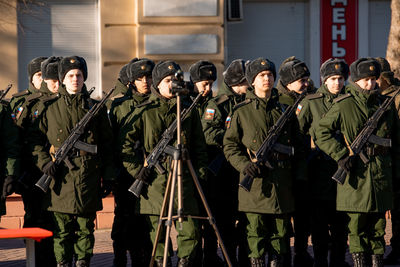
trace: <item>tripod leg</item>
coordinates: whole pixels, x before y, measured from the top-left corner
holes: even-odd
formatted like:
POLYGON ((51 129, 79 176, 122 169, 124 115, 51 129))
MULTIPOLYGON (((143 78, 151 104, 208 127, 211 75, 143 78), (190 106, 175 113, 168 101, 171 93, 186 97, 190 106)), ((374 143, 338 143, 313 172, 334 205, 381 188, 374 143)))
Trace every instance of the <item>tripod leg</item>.
POLYGON ((223 253, 227 263, 229 267, 233 267, 231 262, 228 254, 223 242, 220 234, 216 225, 215 220, 211 213, 211 211, 206 200, 204 193, 201 187, 196 173, 190 160, 186 160, 186 162, 188 166, 194 182, 202 201, 205 209, 207 213, 209 220, 210 223, 214 230, 223 253))
POLYGON ((172 169, 169 173, 169 177, 168 178, 163 201, 160 213, 160 217, 158 226, 157 227, 156 236, 154 242, 151 256, 150 267, 153 267, 155 259, 156 251, 158 242, 159 242, 161 231, 162 223, 162 219, 165 214, 167 201, 169 194, 170 190, 171 180, 173 171, 172 169))
POLYGON ((172 222, 172 217, 174 201, 175 189, 177 180, 178 162, 177 160, 174 160, 173 171, 172 179, 171 184, 169 200, 168 215, 166 223, 166 230, 165 245, 164 250, 163 267, 167 266, 168 255, 169 243, 169 238, 171 230, 172 222))

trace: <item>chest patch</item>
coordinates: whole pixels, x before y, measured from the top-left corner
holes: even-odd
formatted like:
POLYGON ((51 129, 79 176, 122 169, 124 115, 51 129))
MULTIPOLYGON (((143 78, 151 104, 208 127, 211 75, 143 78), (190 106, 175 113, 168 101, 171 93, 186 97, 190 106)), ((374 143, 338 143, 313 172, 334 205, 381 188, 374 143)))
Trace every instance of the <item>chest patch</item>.
POLYGON ((37 110, 35 110, 33 114, 33 119, 36 119, 38 116, 39 111, 37 110))
POLYGON ((24 109, 23 107, 19 107, 17 111, 16 118, 16 120, 18 120, 22 113, 24 109))
POLYGON ((213 119, 215 115, 215 109, 206 109, 206 111, 204 117, 205 120, 213 120, 213 119))
POLYGON ((231 118, 229 115, 226 119, 225 124, 225 126, 227 129, 230 128, 231 122, 231 118))
POLYGON ((297 107, 296 111, 296 115, 299 115, 303 107, 301 107, 303 106, 299 104, 297 107))

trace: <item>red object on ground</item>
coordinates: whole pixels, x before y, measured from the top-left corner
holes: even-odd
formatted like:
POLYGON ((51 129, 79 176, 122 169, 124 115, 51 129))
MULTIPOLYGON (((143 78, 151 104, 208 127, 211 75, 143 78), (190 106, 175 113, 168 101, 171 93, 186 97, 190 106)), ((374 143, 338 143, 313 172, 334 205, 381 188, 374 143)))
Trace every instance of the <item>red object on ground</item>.
POLYGON ((50 237, 54 234, 52 232, 41 228, 22 228, 20 229, 0 229, 0 239, 4 239, 23 238, 27 238, 32 239, 38 242, 39 242, 43 239, 49 237, 50 237))

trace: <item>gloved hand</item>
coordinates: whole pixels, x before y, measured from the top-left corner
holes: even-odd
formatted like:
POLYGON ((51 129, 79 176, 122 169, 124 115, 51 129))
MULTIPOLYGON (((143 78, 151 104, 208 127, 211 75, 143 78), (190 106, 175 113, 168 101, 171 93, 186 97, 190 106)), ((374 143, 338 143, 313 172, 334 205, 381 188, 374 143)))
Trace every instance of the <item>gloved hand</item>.
POLYGON ((348 173, 349 173, 352 167, 355 157, 356 156, 352 155, 350 156, 346 156, 342 158, 338 161, 338 165, 342 168, 348 173))
POLYGON ((248 175, 254 178, 261 175, 261 167, 256 164, 257 163, 251 162, 244 168, 243 173, 245 174, 243 175, 248 175))
POLYGON ((140 171, 138 175, 137 174, 137 179, 142 180, 145 184, 149 184, 150 183, 151 169, 143 167, 140 171))
POLYGON ((48 162, 45 166, 44 166, 42 171, 47 175, 52 177, 56 177, 55 176, 57 170, 57 167, 53 161, 48 162))
POLYGON ((11 175, 5 178, 2 191, 2 199, 6 199, 6 197, 10 195, 14 192, 15 192, 16 185, 15 176, 11 176, 11 175))
POLYGON ((112 191, 114 185, 114 181, 107 180, 103 180, 102 182, 101 193, 101 197, 104 198, 109 195, 112 191))

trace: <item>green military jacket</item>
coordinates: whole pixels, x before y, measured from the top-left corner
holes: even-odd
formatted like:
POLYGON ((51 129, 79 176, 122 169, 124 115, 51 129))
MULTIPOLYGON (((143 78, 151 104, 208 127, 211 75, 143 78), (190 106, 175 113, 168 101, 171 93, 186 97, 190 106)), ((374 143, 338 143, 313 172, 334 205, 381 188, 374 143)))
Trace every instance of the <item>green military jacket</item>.
MULTIPOLYGON (((239 211, 272 214, 277 214, 288 213, 294 211, 293 183, 294 179, 304 179, 304 173, 296 171, 296 164, 302 162, 298 158, 302 158, 301 148, 298 144, 296 135, 298 131, 298 124, 295 122, 290 122, 285 125, 285 129, 279 137, 278 142, 284 145, 295 146, 296 158, 278 156, 269 160, 273 168, 265 171, 262 177, 255 177, 250 193, 239 187, 239 211)), ((247 164, 251 162, 249 155, 249 151, 256 152, 266 137, 269 130, 276 122, 282 114, 284 106, 279 103, 279 97, 277 89, 273 89, 270 98, 266 100, 257 97, 253 92, 248 90, 246 94, 246 99, 248 103, 236 109, 233 114, 230 126, 226 131, 224 138, 224 153, 226 158, 236 170, 240 172, 242 180, 244 176, 243 171, 247 164)), ((292 121, 297 121, 294 117, 292 121)))
MULTIPOLYGON (((399 177, 400 135, 399 122, 394 105, 383 116, 379 121, 377 129, 374 134, 380 137, 391 138, 392 142, 392 147, 388 153, 380 153, 368 156, 370 162, 365 165, 357 155, 350 172, 347 176, 344 185, 337 185, 337 209, 341 211, 358 212, 384 212, 392 208, 393 203, 392 182, 397 182, 399 177)), ((368 118, 372 116, 382 102, 384 97, 378 94, 367 94, 353 82, 347 86, 346 90, 350 95, 348 97, 336 102, 320 121, 318 126, 315 131, 316 135, 316 143, 320 149, 337 161, 350 153, 345 142, 351 144, 360 132, 368 118), (339 130, 345 138, 343 139, 335 138, 335 132, 339 130)), ((380 149, 377 145, 368 145, 376 149, 380 149)))
POLYGON ((309 186, 311 199, 334 200, 336 199, 336 183, 330 178, 337 169, 337 163, 318 148, 312 140, 315 140, 315 130, 319 123, 319 121, 333 105, 334 100, 337 96, 330 93, 328 89, 325 85, 322 85, 315 94, 310 94, 305 97, 299 105, 296 112, 300 128, 300 133, 310 140, 309 153, 307 159, 309 186))
POLYGON ((235 94, 224 82, 221 88, 219 88, 217 96, 209 101, 202 116, 202 126, 204 133, 207 145, 216 147, 222 150, 223 142, 223 138, 226 130, 226 126, 230 124, 231 116, 236 105, 244 100, 245 94, 241 95, 235 94))
POLYGON ((282 84, 281 80, 278 80, 277 87, 276 87, 278 91, 279 97, 279 101, 281 104, 290 106, 293 105, 296 99, 297 95, 297 93, 290 91, 282 84))
MULTIPOLYGON (((124 165, 128 172, 134 177, 142 167, 144 158, 144 152, 147 155, 152 151, 159 141, 161 136, 166 129, 176 119, 176 97, 169 100, 161 96, 153 87, 148 104, 139 109, 135 110, 137 118, 133 123, 132 129, 126 133, 125 143, 124 143, 121 157, 124 165), (136 148, 136 141, 139 141, 144 150, 136 148)), ((201 126, 200 116, 194 108, 182 124, 182 144, 188 149, 191 160, 198 174, 200 179, 206 179, 207 155, 206 146, 201 126)), ((143 189, 139 202, 140 214, 151 214, 156 215, 160 213, 167 180, 168 173, 160 174, 154 168, 151 174, 152 180, 151 184, 147 187, 143 189)), ((184 168, 183 181, 183 195, 184 211, 188 214, 194 214, 198 213, 194 184, 187 168, 184 168)), ((183 98, 182 107, 187 107, 191 104, 183 98)), ((166 160, 160 162, 168 170, 170 170, 166 160)), ((174 141, 169 145, 174 145, 174 141)))
MULTIPOLYGON (((115 180, 115 171, 112 154, 112 132, 108 122, 105 107, 92 120, 86 128, 80 139, 80 140, 89 144, 97 145, 98 154, 92 154, 74 149, 69 158, 74 167, 70 169, 63 163, 59 165, 56 176, 52 181, 50 185, 50 189, 46 196, 45 205, 48 210, 72 214, 82 214, 95 212, 102 209, 102 204, 100 192, 101 180, 115 180)), ((60 86, 59 91, 59 98, 50 103, 40 117, 36 121, 39 127, 32 127, 31 139, 30 142, 32 146, 34 159, 38 167, 41 169, 51 160, 47 143, 57 150, 63 143, 69 135, 73 128, 82 118, 94 104, 94 100, 90 99, 85 85, 80 93, 70 95, 66 90, 64 86, 60 86)))
POLYGON ((17 119, 17 115, 19 117, 18 113, 18 109, 25 103, 26 99, 29 95, 37 93, 38 91, 33 85, 32 83, 29 83, 28 89, 20 92, 13 95, 10 101, 10 106, 13 118, 15 120, 17 119))
MULTIPOLYGON (((1 140, 0 165, 0 188, 3 189, 4 178, 7 176, 19 176, 20 164, 19 158, 20 154, 20 146, 18 136, 18 130, 11 118, 11 112, 10 108, 7 104, 2 102, 0 105, 0 131, 1 135, 0 140, 1 140)), ((6 212, 5 201, 0 199, 0 215, 4 215, 6 212)))

